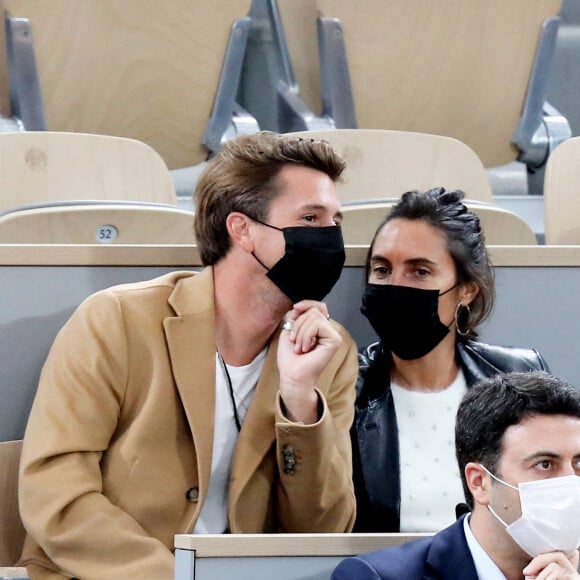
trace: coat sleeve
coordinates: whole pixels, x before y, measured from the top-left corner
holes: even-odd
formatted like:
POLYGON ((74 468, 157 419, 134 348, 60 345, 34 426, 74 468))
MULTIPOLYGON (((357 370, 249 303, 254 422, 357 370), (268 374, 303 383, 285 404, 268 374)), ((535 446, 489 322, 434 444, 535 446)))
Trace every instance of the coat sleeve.
MULTIPOLYGON (((174 559, 169 549, 158 540, 150 536, 134 518, 116 506, 104 495, 100 461, 116 428, 127 382, 127 343, 121 308, 117 296, 107 291, 96 294, 83 303, 57 336, 42 372, 38 389, 25 434, 21 464, 19 493, 21 514, 28 532, 57 568, 72 576, 88 580, 107 578, 173 579, 174 559)), ((36 555, 29 560, 37 564, 36 555)))
POLYGON ((343 344, 326 371, 331 374, 324 382, 329 384, 318 390, 321 412, 319 421, 311 425, 300 425, 288 422, 283 416, 279 396, 276 412, 276 450, 279 475, 277 494, 277 516, 279 531, 296 533, 347 532, 352 529, 356 512, 352 478, 351 445, 349 431, 353 421, 354 409, 355 386, 358 370, 356 345, 343 329, 343 344))

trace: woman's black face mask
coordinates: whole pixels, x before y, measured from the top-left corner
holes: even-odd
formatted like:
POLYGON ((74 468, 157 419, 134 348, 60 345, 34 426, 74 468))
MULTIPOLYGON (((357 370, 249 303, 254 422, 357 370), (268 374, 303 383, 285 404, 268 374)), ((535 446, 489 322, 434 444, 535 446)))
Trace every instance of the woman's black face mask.
POLYGON ((279 228, 258 220, 250 218, 263 225, 283 232, 285 241, 285 255, 270 269, 253 253, 254 258, 266 269, 268 278, 294 303, 307 299, 320 301, 329 293, 339 279, 345 260, 344 243, 340 226, 316 227, 306 226, 279 228))
POLYGON ((383 349, 390 351, 403 360, 411 360, 421 358, 430 352, 445 338, 453 321, 447 326, 441 322, 438 312, 439 297, 453 290, 458 283, 442 293, 437 290, 428 290, 396 285, 382 285, 368 283, 363 297, 361 310, 383 343, 383 349))

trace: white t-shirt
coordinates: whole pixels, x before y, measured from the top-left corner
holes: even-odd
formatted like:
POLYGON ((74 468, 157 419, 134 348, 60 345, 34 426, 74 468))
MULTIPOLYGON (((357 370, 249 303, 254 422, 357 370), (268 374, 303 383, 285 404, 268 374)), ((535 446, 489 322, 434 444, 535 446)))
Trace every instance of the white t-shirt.
MULTIPOLYGON (((216 393, 215 416, 211 472, 208 493, 193 532, 197 534, 222 533, 228 528, 227 516, 227 503, 232 460, 239 433, 235 422, 231 396, 227 379, 218 353, 216 353, 216 393)), ((234 393, 238 416, 242 424, 252 400, 257 382, 262 371, 267 352, 266 347, 250 364, 238 367, 226 365, 234 393)))
POLYGON ((460 402, 467 389, 464 375, 461 370, 451 385, 443 390, 435 392, 410 390, 392 382, 391 387, 397 420, 400 458, 400 479, 401 489, 400 532, 436 532, 455 522, 455 506, 465 500, 455 454, 454 426, 456 413, 460 402))

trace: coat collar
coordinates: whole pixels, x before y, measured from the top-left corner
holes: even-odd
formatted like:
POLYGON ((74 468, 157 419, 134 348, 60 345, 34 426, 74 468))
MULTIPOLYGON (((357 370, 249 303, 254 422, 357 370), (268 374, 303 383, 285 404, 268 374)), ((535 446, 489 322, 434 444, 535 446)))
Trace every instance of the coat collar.
MULTIPOLYGON (((361 351, 359 355, 359 362, 361 369, 357 386, 358 395, 362 406, 367 406, 369 400, 381 398, 390 389, 386 388, 390 383, 390 374, 393 363, 390 353, 383 353, 381 341, 370 345, 361 351)), ((465 376, 466 382, 468 387, 485 378, 494 376, 502 371, 473 347, 475 343, 470 341, 466 342, 457 341, 455 349, 456 359, 465 376)))
POLYGON ((458 341, 456 345, 456 358, 464 373, 467 385, 471 386, 481 380, 495 375, 501 372, 498 368, 475 351, 470 342, 465 343, 458 341))
POLYGON ((211 312, 212 318, 215 314, 214 297, 213 267, 207 267, 200 272, 192 274, 179 279, 176 283, 174 289, 169 297, 168 302, 175 312, 178 317, 190 315, 195 315, 207 312, 211 312))

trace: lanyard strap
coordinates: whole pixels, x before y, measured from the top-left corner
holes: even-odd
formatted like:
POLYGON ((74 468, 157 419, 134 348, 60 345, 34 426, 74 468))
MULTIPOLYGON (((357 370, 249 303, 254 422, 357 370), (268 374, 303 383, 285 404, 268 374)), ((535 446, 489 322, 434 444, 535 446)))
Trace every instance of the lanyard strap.
POLYGON ((233 410, 234 419, 238 432, 242 431, 241 430, 241 423, 235 399, 233 387, 230 375, 225 362, 219 350, 217 350, 218 357, 223 373, 225 379, 228 386, 228 390, 229 392, 233 410))

